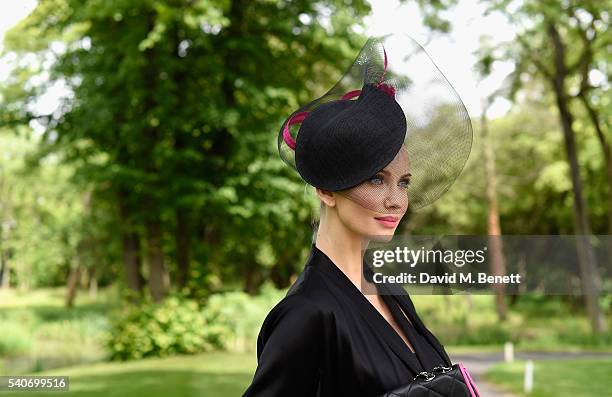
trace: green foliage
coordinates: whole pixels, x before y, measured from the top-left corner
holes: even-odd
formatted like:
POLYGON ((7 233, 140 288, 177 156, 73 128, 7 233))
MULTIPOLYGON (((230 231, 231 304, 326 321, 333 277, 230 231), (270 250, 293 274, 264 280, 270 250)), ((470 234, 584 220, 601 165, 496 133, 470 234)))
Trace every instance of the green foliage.
POLYGON ((448 33, 451 31, 452 27, 450 23, 445 17, 444 12, 450 8, 454 7, 458 4, 458 0, 410 0, 412 1, 404 0, 401 1, 406 3, 413 2, 417 3, 423 16, 423 24, 432 30, 444 33, 448 33))
POLYGON ((115 269, 111 266, 99 266, 112 262, 117 254, 117 237, 112 233, 113 219, 102 199, 97 201, 97 193, 92 193, 94 204, 86 211, 85 199, 90 194, 85 192, 72 180, 75 170, 74 165, 64 164, 56 157, 51 157, 35 168, 28 164, 29 157, 35 152, 40 140, 36 138, 29 139, 11 134, 6 130, 0 130, 0 145, 2 152, 0 159, 0 222, 3 226, 0 238, 0 252, 11 267, 11 283, 22 287, 33 288, 64 284, 70 267, 79 262, 86 266, 97 267, 97 276, 101 286, 106 279, 115 278, 115 269))
POLYGON ((7 318, 2 318, 5 316, 0 316, 0 322, 2 325, 2 329, 0 333, 0 356, 11 356, 29 353, 32 349, 33 345, 33 340, 29 329, 21 323, 15 321, 11 321, 7 318))
MULTIPOLYGON (((503 234, 573 234, 572 190, 558 117, 550 106, 548 97, 537 97, 541 94, 535 86, 531 91, 527 91, 524 103, 516 105, 506 116, 489 121, 489 137, 495 157, 497 184, 497 195, 503 234)), ((473 120, 475 139, 473 148, 464 170, 450 190, 432 206, 412 215, 412 230, 422 234, 486 234, 487 205, 486 184, 480 120, 473 120)), ((576 136, 577 146, 586 154, 580 158, 586 195, 591 213, 594 234, 607 234, 607 216, 605 171, 601 161, 601 150, 596 136, 586 126, 587 133, 576 136)))
POLYGON ((111 358, 124 360, 155 356, 161 357, 177 354, 193 354, 218 349, 242 352, 255 350, 255 345, 262 322, 269 311, 284 295, 287 291, 275 289, 267 283, 262 289, 262 293, 254 297, 242 292, 230 292, 211 295, 202 307, 194 300, 175 295, 160 303, 146 302, 136 305, 127 305, 112 315, 110 329, 105 342, 111 353, 111 358))
MULTIPOLYGON (((107 254, 104 263, 122 259, 117 238, 131 230, 138 242, 145 239, 151 224, 159 225, 170 274, 176 273, 179 253, 184 254, 199 274, 209 274, 224 280, 239 280, 247 271, 260 272, 263 276, 249 288, 253 292, 271 271, 270 266, 251 255, 261 244, 272 247, 273 254, 281 259, 276 272, 283 275, 278 284, 285 284, 298 265, 286 258, 295 257, 308 242, 308 225, 311 203, 298 193, 303 188, 295 174, 280 161, 276 152, 276 135, 283 119, 299 106, 328 89, 335 82, 365 39, 354 32, 369 9, 367 1, 322 0, 280 1, 208 0, 204 1, 116 0, 42 0, 31 14, 7 34, 4 53, 15 69, 1 91, 0 126, 26 125, 34 120, 44 131, 34 161, 54 156, 73 165, 76 190, 97 192, 95 222, 84 223, 97 226, 70 235, 72 244, 84 241, 88 252, 107 254), (64 85, 69 94, 63 99, 60 108, 40 113, 34 104, 55 83, 64 85), (274 243, 280 239, 289 243, 280 245, 274 243), (118 205, 125 211, 117 215, 118 205), (19 61, 28 57, 27 65, 19 61)), ((210 283, 203 283, 200 289, 212 288, 210 283)))
POLYGON ((51 289, 40 288, 35 291, 20 292, 18 289, 0 290, 0 375, 29 372, 44 368, 73 365, 105 359, 106 353, 102 346, 103 337, 108 329, 107 313, 114 307, 116 299, 115 290, 106 288, 100 290, 95 300, 85 294, 77 296, 74 307, 68 309, 64 307, 65 288, 51 289))
POLYGON ((227 350, 241 352, 255 350, 258 333, 265 317, 272 307, 285 295, 286 291, 275 289, 267 283, 262 289, 261 293, 255 296, 251 296, 243 292, 229 292, 221 294, 215 294, 211 296, 203 310, 204 315, 209 324, 213 324, 223 330, 221 337, 222 346, 227 350))
POLYGON ((117 360, 139 359, 146 357, 157 356, 161 357, 177 354, 189 354, 198 353, 222 347, 221 338, 224 330, 222 326, 211 322, 205 317, 196 301, 183 298, 179 296, 172 296, 160 303, 148 301, 135 305, 126 305, 111 316, 110 331, 105 342, 111 353, 110 359, 117 360))
MULTIPOLYGON (((520 349, 569 350, 576 348, 597 349, 607 348, 609 350, 612 345, 612 331, 598 336, 592 334, 584 306, 574 306, 559 297, 525 295, 519 297, 515 305, 511 306, 506 321, 499 321, 494 306, 494 295, 461 295, 443 296, 413 295, 412 297, 420 317, 441 342, 446 346, 487 345, 501 345, 510 340, 520 349)), ((612 324, 612 313, 608 311, 606 317, 608 322, 612 324)))

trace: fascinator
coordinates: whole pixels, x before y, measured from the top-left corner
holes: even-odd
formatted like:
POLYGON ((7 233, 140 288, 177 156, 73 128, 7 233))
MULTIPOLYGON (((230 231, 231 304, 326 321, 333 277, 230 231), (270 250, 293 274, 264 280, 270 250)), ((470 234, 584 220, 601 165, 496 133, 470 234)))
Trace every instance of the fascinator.
POLYGON ((278 150, 283 161, 296 170, 305 182, 315 187, 340 193, 369 209, 381 212, 392 212, 384 203, 388 197, 399 194, 408 202, 411 209, 416 210, 432 203, 446 192, 461 172, 471 151, 472 141, 472 128, 468 113, 457 93, 423 48, 408 35, 393 34, 369 38, 347 71, 328 92, 296 110, 284 121, 278 135, 278 150), (377 178, 377 174, 384 170, 384 174, 377 178))

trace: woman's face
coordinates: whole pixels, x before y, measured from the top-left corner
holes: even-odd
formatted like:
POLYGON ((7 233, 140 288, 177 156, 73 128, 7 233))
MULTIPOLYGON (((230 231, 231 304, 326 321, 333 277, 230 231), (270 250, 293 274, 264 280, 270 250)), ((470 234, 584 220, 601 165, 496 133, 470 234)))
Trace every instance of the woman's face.
POLYGON ((380 237, 392 237, 400 221, 408 209, 408 194, 407 189, 410 176, 409 170, 410 166, 406 149, 403 146, 394 159, 383 169, 370 179, 353 188, 335 194, 337 212, 341 222, 355 233, 373 238, 380 237))

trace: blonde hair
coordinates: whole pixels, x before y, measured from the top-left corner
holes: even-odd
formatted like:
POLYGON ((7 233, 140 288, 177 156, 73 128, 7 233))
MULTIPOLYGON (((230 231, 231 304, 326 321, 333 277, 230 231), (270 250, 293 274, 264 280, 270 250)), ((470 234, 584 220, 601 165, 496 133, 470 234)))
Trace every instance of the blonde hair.
POLYGON ((311 218, 311 224, 313 232, 312 237, 313 244, 316 240, 316 238, 321 220, 325 213, 325 205, 321 200, 320 202, 320 206, 318 214, 318 217, 313 211, 311 218))

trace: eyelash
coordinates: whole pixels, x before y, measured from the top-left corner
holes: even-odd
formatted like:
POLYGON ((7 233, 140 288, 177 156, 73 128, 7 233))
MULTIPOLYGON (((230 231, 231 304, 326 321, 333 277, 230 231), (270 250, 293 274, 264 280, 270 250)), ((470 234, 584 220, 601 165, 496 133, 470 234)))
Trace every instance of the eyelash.
MULTIPOLYGON (((374 184, 377 185, 379 184, 372 181, 377 180, 384 180, 384 177, 380 175, 377 175, 373 177, 369 180, 374 184)), ((399 181, 401 182, 405 182, 405 188, 408 188, 410 181, 407 179, 403 179, 399 181)))

